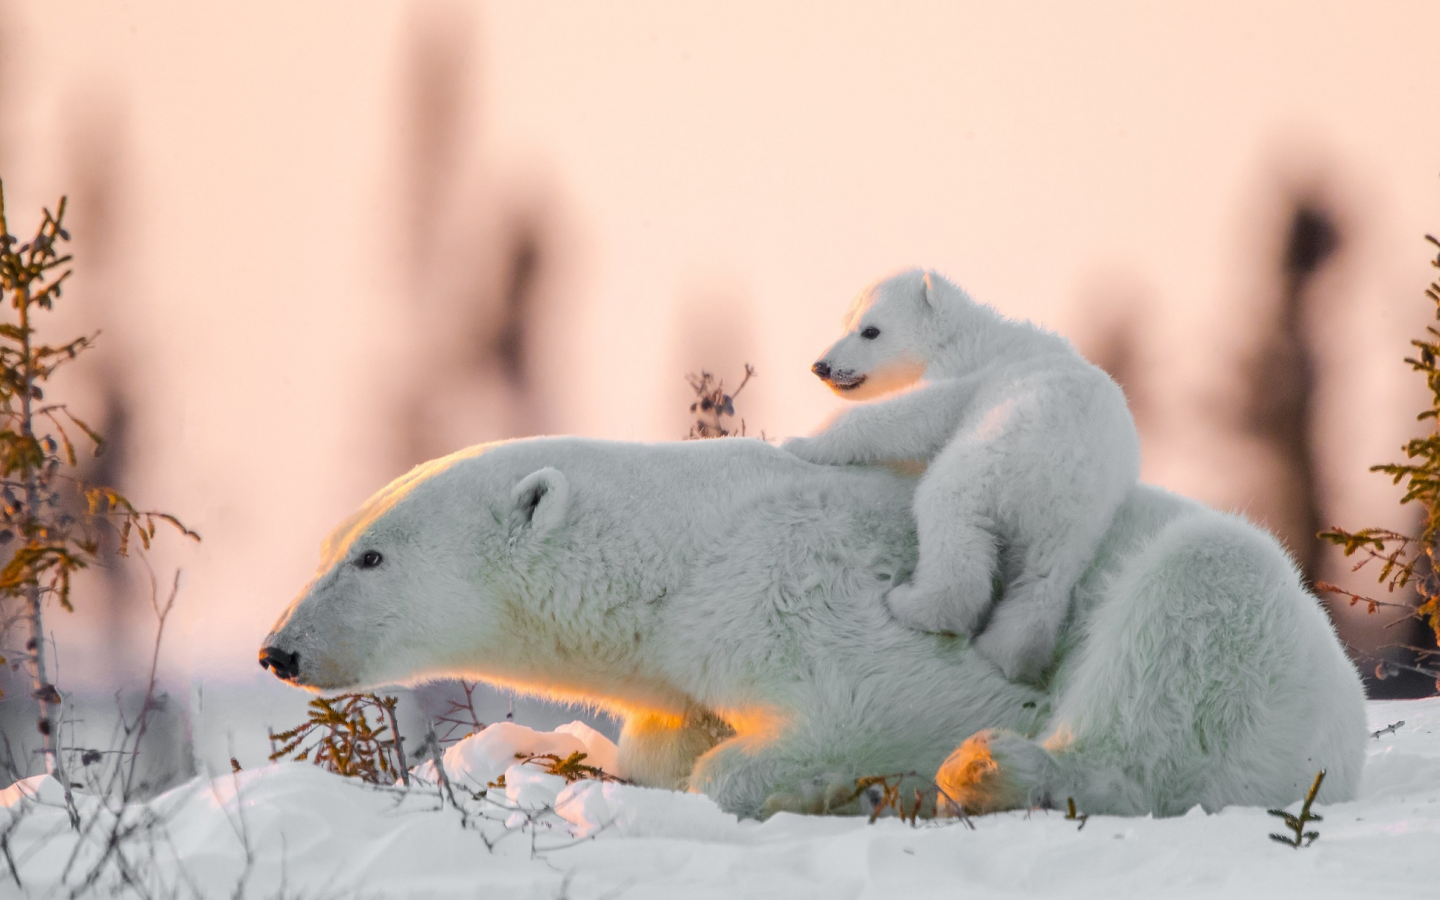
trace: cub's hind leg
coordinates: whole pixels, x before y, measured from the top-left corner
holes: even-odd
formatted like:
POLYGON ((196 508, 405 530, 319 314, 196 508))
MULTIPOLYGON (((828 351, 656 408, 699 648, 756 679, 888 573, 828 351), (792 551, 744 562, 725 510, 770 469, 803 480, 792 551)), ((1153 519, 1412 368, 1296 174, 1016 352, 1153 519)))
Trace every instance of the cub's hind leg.
POLYGON ((1006 588, 984 630, 972 642, 977 652, 1000 668, 1009 680, 1033 680, 1041 676, 1052 662, 1061 631, 1070 615, 1072 590, 1091 563, 1119 502, 1105 503, 1097 499, 1080 514, 1062 521, 1057 517, 1039 527, 1022 555, 1022 569, 1006 588))
POLYGON ((893 587, 885 598, 891 612, 899 622, 922 631, 974 634, 991 608, 998 557, 994 520, 985 514, 992 487, 983 473, 987 465, 987 447, 960 438, 938 454, 917 487, 913 506, 919 543, 919 560, 910 582, 893 587))
POLYGON ((1061 630, 1070 615, 1072 590, 1088 569, 1119 508, 1135 484, 1139 474, 1139 441, 1122 393, 1100 374, 1087 399, 1084 385, 1060 381, 1048 392, 1049 402, 1038 403, 1029 415, 1036 427, 1009 435, 995 475, 998 508, 1005 512, 1005 534, 1015 536, 1017 570, 1006 574, 1008 583, 984 632, 973 642, 977 652, 997 665, 1011 680, 1034 680, 1051 665, 1061 630), (1056 397, 1070 397, 1074 401, 1066 406, 1056 405, 1056 397))

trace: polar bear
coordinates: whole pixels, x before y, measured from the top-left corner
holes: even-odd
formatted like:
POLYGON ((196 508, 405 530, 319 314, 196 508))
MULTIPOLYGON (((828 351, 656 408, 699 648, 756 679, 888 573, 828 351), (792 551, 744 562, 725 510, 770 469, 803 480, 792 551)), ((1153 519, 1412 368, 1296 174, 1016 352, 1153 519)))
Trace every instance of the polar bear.
POLYGON ((960 636, 915 631, 896 622, 882 606, 886 589, 913 569, 917 545, 910 509, 915 481, 881 469, 811 465, 759 440, 739 439, 648 445, 563 438, 536 438, 474 448, 419 467, 375 495, 324 544, 318 572, 263 642, 259 661, 288 682, 316 691, 345 691, 439 677, 466 677, 597 706, 622 717, 619 772, 641 784, 702 791, 732 812, 752 817, 776 810, 856 811, 855 777, 910 772, 940 776, 951 799, 972 811, 1076 800, 1087 813, 1178 814, 1196 805, 1284 804, 1299 798, 1321 767, 1328 801, 1353 796, 1362 763, 1365 722, 1361 686, 1319 606, 1273 538, 1241 521, 1144 485, 1133 489, 1076 592, 1076 616, 1061 639, 1061 663, 1046 690, 1007 680, 960 636))
POLYGON ((912 581, 892 587, 886 601, 898 620, 921 630, 976 635, 975 648, 1013 679, 1037 680, 1049 666, 1076 586, 1111 520, 1139 476, 1140 440, 1123 392, 1104 371, 1086 361, 1065 338, 1028 323, 1006 319, 936 273, 914 269, 879 282, 858 295, 845 319, 846 332, 812 368, 841 397, 867 400, 926 379, 918 389, 851 409, 814 437, 789 439, 781 447, 808 461, 825 464, 912 462, 929 464, 913 501, 921 550, 912 581), (999 581, 999 603, 991 611, 999 581))

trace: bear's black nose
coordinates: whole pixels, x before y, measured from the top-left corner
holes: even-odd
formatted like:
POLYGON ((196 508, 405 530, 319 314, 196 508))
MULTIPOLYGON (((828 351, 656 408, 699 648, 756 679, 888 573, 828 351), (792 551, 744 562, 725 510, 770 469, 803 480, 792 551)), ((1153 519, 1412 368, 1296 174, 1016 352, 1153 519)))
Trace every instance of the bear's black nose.
POLYGON ((299 657, 298 653, 287 652, 277 647, 264 647, 259 653, 259 663, 261 667, 269 669, 279 678, 286 681, 294 681, 299 675, 299 657))
POLYGON ((818 377, 822 379, 828 379, 831 374, 831 369, 827 362, 822 360, 815 363, 812 367, 812 372, 818 377))

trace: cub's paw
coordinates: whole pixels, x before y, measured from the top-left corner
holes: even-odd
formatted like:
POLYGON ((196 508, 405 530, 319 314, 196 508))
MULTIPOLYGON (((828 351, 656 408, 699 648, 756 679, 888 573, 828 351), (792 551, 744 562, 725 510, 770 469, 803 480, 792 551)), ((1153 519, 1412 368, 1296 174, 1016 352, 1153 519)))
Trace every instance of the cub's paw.
POLYGON ((830 454, 826 453, 820 441, 810 437, 792 437, 780 443, 779 448, 805 461, 818 464, 835 464, 830 454))
POLYGON ((945 632, 960 635, 967 635, 972 633, 978 617, 965 615, 961 605, 951 591, 938 591, 912 581, 908 583, 896 585, 886 593, 884 601, 894 619, 906 626, 920 631, 933 632, 945 632))
POLYGON ((1001 730, 985 730, 977 733, 968 739, 944 761, 936 776, 941 814, 958 815, 960 811, 973 816, 1006 810, 1051 805, 1047 786, 1054 768, 1054 759, 1039 745, 1012 732, 1001 730))
POLYGON ((1020 616, 1005 616, 1007 600, 1000 608, 985 630, 973 638, 972 645, 978 654, 992 663, 1011 681, 1031 682, 1040 678, 1052 661, 1057 641, 1051 629, 1042 622, 1034 622, 1020 616))

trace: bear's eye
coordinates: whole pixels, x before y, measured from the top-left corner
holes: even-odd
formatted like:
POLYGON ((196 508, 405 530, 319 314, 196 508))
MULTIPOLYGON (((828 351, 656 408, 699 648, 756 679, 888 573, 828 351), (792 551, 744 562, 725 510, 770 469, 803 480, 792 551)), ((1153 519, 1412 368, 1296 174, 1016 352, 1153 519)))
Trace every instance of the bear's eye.
POLYGON ((365 569, 371 569, 379 566, 383 560, 383 556, 378 551, 372 550, 368 550, 362 554, 358 561, 359 567, 365 569))
POLYGON ((873 340, 879 336, 880 330, 874 326, 868 326, 861 332, 860 336, 865 339, 873 340))

